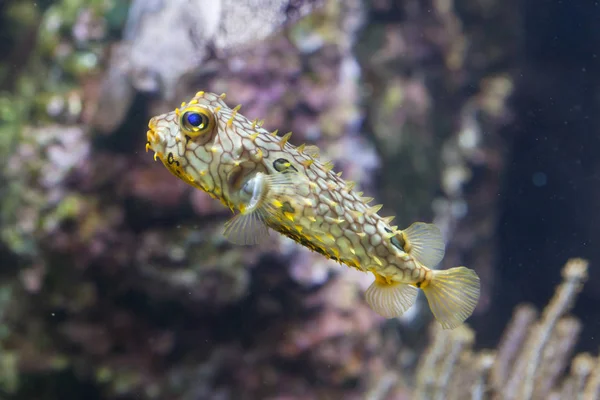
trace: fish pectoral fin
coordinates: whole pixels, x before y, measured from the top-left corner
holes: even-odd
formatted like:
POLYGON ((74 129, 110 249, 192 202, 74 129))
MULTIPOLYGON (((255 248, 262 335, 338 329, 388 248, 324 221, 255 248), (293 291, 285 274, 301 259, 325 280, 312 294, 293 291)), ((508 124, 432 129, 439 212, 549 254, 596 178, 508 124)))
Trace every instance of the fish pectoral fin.
POLYGON ((296 212, 292 205, 309 194, 310 189, 307 178, 303 175, 295 172, 285 172, 287 173, 264 174, 265 186, 264 192, 251 207, 243 208, 241 212, 225 223, 223 235, 232 243, 244 245, 258 244, 268 237, 268 226, 273 222, 289 224, 295 222, 296 212))
POLYGON ((262 242, 269 237, 269 233, 266 223, 266 216, 264 210, 260 208, 254 210, 246 213, 239 213, 225 223, 223 234, 226 239, 235 244, 242 245, 254 245, 262 242))
POLYGON ((310 192, 309 180, 306 176, 300 173, 287 170, 289 171, 265 175, 265 180, 268 188, 267 197, 271 199, 277 199, 281 200, 283 198, 292 199, 296 196, 307 196, 310 192))
POLYGON ((445 254, 445 244, 439 228, 435 225, 421 222, 415 222, 406 229, 401 232, 404 243, 404 250, 411 256, 421 264, 430 268, 434 267, 441 262, 445 254))
POLYGON ((390 318, 399 317, 415 303, 418 290, 414 287, 407 284, 394 282, 388 283, 376 276, 376 279, 365 292, 365 300, 373 311, 386 318, 390 318))
POLYGON ((427 299, 429 306, 437 321, 441 324, 444 329, 454 329, 465 321, 473 312, 478 302, 480 294, 480 280, 476 272, 465 267, 461 266, 445 270, 440 270, 432 271, 433 275, 430 281, 424 283, 421 287, 427 299))

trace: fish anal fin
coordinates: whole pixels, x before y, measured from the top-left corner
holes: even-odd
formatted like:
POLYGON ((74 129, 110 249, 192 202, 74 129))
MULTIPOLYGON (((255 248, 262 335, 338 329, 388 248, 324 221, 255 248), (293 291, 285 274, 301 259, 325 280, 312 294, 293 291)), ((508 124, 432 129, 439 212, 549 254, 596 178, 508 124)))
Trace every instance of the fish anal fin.
POLYGON ((434 267, 441 262, 445 254, 445 244, 443 238, 439 229, 436 225, 422 222, 415 222, 407 228, 403 230, 401 234, 403 241, 403 249, 416 260, 423 265, 430 268, 434 267))
POLYGON ((392 282, 386 282, 386 280, 376 275, 376 279, 365 292, 365 300, 373 311, 386 318, 392 318, 399 317, 415 303, 418 290, 414 287, 404 283, 392 282))
POLYGON ((430 308, 436 320, 441 324, 444 329, 454 329, 463 323, 473 312, 478 302, 480 294, 480 280, 476 272, 463 266, 444 270, 438 270, 432 271, 432 276, 429 281, 425 281, 421 286, 427 299, 430 308))

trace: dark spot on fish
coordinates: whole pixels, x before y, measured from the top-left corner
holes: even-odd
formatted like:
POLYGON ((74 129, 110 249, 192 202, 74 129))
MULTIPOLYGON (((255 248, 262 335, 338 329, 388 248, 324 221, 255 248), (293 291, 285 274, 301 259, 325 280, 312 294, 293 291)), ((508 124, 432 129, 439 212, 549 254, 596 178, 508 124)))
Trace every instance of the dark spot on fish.
POLYGON ((168 163, 171 164, 175 163, 175 165, 180 166, 180 164, 178 160, 175 160, 172 152, 169 152, 167 159, 168 163))
POLYGON ((241 188, 242 184, 242 179, 244 176, 244 171, 241 167, 237 166, 239 167, 234 167, 230 172, 227 177, 228 184, 233 188, 237 190, 241 188))
POLYGON ((188 135, 185 135, 186 141, 186 145, 188 144, 191 139, 192 138, 188 135))
POLYGON ((279 172, 285 173, 285 172, 293 171, 298 172, 298 171, 288 160, 283 158, 279 158, 273 162, 273 167, 279 172))
POLYGON ((287 201, 283 203, 282 207, 282 211, 285 212, 291 213, 295 213, 295 210, 288 201, 287 201))
MULTIPOLYGON (((396 236, 395 236, 391 238, 390 241, 395 247, 404 252, 406 252, 405 251, 402 245, 396 236)), ((388 233, 392 233, 393 231, 386 228, 384 228, 388 233)))
POLYGON ((415 286, 418 288, 420 288, 421 287, 423 282, 418 282, 414 284, 416 285, 415 286))

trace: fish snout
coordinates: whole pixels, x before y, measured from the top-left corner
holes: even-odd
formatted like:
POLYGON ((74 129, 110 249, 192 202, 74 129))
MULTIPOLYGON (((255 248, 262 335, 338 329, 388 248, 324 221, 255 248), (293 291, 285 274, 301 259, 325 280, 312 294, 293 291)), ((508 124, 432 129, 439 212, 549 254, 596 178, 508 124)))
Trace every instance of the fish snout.
POLYGON ((164 145, 161 136, 157 132, 157 121, 156 116, 149 121, 148 126, 147 136, 146 151, 151 150, 160 156, 162 154, 164 145))

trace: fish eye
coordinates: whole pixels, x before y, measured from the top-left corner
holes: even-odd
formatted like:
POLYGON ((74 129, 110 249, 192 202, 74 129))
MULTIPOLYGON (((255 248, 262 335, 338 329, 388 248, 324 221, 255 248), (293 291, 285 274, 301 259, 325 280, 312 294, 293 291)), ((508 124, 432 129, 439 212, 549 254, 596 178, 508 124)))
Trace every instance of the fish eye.
POLYGON ((211 131, 214 126, 214 116, 208 109, 195 105, 182 110, 180 121, 180 125, 184 132, 192 137, 201 135, 211 131))

